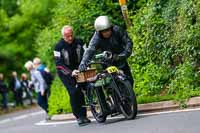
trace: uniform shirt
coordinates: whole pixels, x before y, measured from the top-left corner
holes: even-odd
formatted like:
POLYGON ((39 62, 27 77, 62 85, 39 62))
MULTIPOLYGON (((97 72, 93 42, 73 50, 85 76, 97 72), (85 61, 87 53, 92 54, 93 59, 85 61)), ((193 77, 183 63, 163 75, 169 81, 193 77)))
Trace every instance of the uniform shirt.
POLYGON ((84 52, 83 45, 84 45, 82 41, 79 39, 77 39, 75 38, 72 44, 68 44, 64 39, 61 39, 56 45, 54 51, 54 55, 55 59, 56 67, 58 70, 61 69, 66 71, 70 74, 74 69, 78 69, 78 67, 82 58, 83 52, 84 52))

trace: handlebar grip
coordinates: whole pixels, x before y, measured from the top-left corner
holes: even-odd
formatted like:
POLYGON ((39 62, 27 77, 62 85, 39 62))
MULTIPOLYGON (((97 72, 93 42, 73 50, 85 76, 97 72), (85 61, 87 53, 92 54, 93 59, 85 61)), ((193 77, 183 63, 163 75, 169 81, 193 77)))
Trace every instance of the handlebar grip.
POLYGON ((112 57, 112 53, 108 51, 104 51, 103 53, 95 55, 95 59, 111 59, 112 57))
POLYGON ((95 59, 100 59, 104 58, 104 54, 103 53, 95 55, 95 59))

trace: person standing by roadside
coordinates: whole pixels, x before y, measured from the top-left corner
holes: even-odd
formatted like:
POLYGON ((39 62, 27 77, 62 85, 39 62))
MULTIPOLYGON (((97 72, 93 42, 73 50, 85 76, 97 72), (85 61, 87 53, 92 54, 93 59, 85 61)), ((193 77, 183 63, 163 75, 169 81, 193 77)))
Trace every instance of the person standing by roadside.
POLYGON ((53 79, 54 79, 52 74, 48 68, 43 64, 41 62, 40 58, 36 57, 33 59, 33 61, 34 67, 39 71, 40 71, 41 74, 47 85, 47 94, 49 98, 50 94, 50 91, 51 85, 53 81, 53 79))
POLYGON ((10 83, 10 87, 14 94, 15 99, 16 103, 16 105, 20 105, 23 106, 23 99, 22 98, 23 90, 22 90, 20 81, 17 76, 17 73, 18 72, 14 71, 13 70, 11 79, 10 83))
POLYGON ((25 98, 28 98, 30 100, 30 104, 33 104, 33 99, 32 101, 33 97, 32 99, 33 96, 32 91, 30 85, 30 81, 28 79, 27 75, 24 73, 22 73, 21 76, 21 83, 23 91, 24 93, 25 91, 25 98))
POLYGON ((31 80, 34 85, 35 90, 37 94, 37 102, 40 107, 47 113, 46 118, 47 121, 48 119, 49 121, 50 117, 48 114, 48 102, 46 90, 47 86, 40 72, 34 68, 33 62, 31 61, 27 61, 24 66, 25 66, 25 68, 29 71, 31 76, 31 80))
POLYGON ((83 126, 88 124, 91 122, 87 117, 87 115, 86 108, 82 106, 85 104, 84 95, 80 88, 77 85, 76 81, 74 77, 75 76, 80 62, 82 58, 82 56, 84 52, 83 46, 83 42, 79 39, 74 37, 73 30, 71 26, 67 25, 63 27, 61 31, 62 37, 56 45, 54 51, 54 55, 57 72, 60 79, 62 81, 68 92, 70 97, 70 102, 72 109, 72 111, 77 120, 79 126, 83 126))
POLYGON ((46 71, 49 72, 49 68, 48 70, 47 68, 42 62, 41 64, 41 59, 37 57, 36 56, 33 60, 34 67, 38 70, 46 71))
POLYGON ((2 96, 2 109, 7 110, 8 106, 7 108, 7 94, 8 90, 7 86, 4 81, 4 76, 1 72, 0 75, 0 93, 2 96))

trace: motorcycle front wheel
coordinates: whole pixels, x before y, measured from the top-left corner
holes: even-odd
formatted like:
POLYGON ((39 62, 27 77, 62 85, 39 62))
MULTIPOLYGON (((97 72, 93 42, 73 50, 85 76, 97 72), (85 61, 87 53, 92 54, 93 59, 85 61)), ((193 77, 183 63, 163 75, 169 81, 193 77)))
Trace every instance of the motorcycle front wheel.
POLYGON ((134 119, 136 117, 137 113, 137 102, 135 94, 133 89, 129 81, 127 80, 117 80, 116 83, 118 91, 119 89, 118 98, 117 97, 118 101, 118 102, 120 109, 122 113, 126 119, 134 119))
POLYGON ((89 90, 91 91, 90 94, 91 103, 90 104, 90 108, 94 118, 95 118, 97 122, 102 123, 106 121, 107 115, 103 114, 102 107, 102 105, 100 95, 98 91, 98 89, 94 88, 96 89, 89 90))

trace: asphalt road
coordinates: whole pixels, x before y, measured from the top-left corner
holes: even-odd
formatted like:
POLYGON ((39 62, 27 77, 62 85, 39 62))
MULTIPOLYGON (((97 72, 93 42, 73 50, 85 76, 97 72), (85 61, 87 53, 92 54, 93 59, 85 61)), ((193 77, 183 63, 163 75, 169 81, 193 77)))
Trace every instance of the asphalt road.
POLYGON ((80 133, 78 132, 85 133, 113 133, 111 132, 120 133, 200 133, 200 107, 195 109, 186 110, 182 111, 158 112, 146 114, 139 114, 135 120, 124 120, 121 116, 111 118, 107 120, 105 124, 100 124, 93 120, 91 124, 83 127, 79 127, 75 121, 51 121, 47 122, 43 120, 45 116, 43 111, 37 110, 30 112, 25 112, 8 116, 0 117, 0 133, 80 133))

